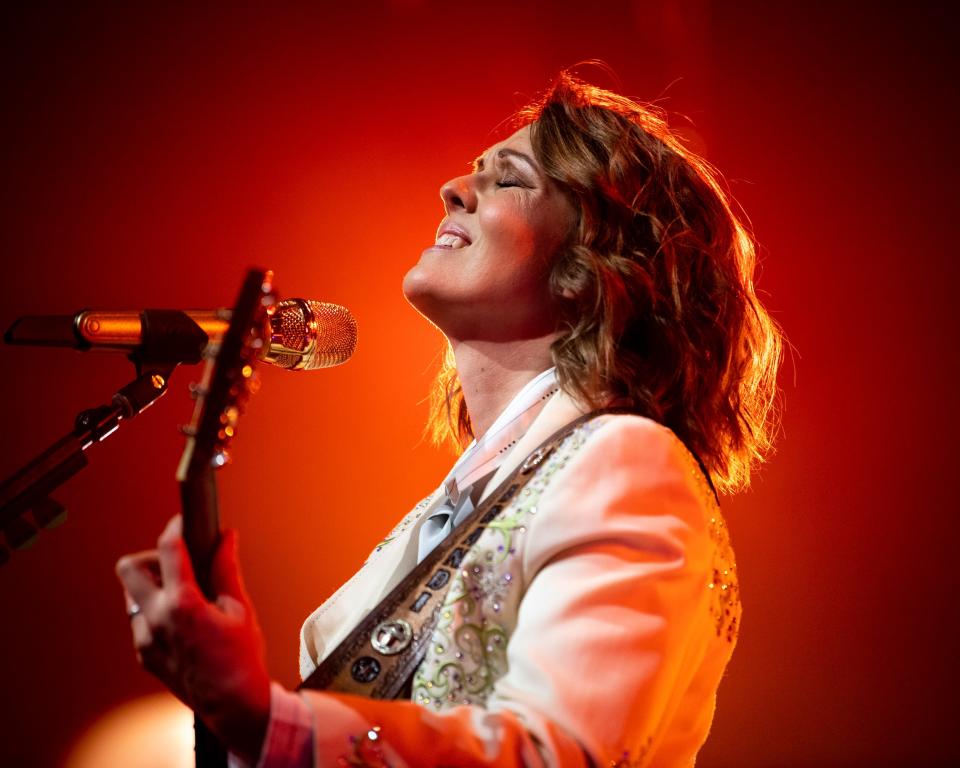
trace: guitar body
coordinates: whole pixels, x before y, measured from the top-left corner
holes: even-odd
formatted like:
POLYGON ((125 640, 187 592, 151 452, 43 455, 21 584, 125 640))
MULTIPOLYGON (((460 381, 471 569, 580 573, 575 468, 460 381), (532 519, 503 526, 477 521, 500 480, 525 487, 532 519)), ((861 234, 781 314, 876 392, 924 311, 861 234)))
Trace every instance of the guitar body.
MULTIPOLYGON (((220 525, 215 472, 228 461, 227 446, 234 435, 237 421, 248 397, 255 385, 254 368, 267 339, 268 318, 275 305, 270 273, 252 268, 247 275, 231 314, 230 324, 215 356, 208 360, 202 384, 194 390, 197 401, 191 425, 184 430, 188 439, 177 473, 181 494, 184 538, 198 583, 208 599, 215 599, 210 578, 210 567, 220 539, 220 525)), ((227 752, 200 719, 195 717, 195 756, 197 768, 227 768, 227 752)))

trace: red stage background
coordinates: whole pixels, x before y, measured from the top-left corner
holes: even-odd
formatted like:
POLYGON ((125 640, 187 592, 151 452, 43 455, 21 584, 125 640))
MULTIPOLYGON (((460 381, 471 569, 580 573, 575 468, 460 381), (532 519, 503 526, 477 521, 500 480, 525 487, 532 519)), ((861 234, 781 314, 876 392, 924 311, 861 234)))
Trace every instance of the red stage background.
MULTIPOLYGON (((702 766, 934 765, 956 760, 956 472, 956 216, 957 69, 951 21, 939 3, 595 2, 488 2, 458 5, 425 0, 304 4, 264 13, 227 3, 91 5, 63 12, 22 4, 2 10, 2 326, 27 313, 67 313, 81 308, 212 307, 230 304, 248 264, 271 267, 281 292, 350 306, 361 328, 358 353, 341 369, 296 375, 270 369, 240 428, 234 463, 220 475, 224 518, 241 531, 241 555, 269 645, 269 667, 288 686, 296 681, 297 632, 302 618, 349 575, 394 521, 441 479, 452 458, 421 442, 424 399, 442 340, 400 296, 400 278, 431 239, 442 212, 436 190, 495 138, 491 130, 567 65, 597 57, 611 64, 620 82, 594 70, 592 79, 691 118, 699 146, 727 176, 764 246, 759 287, 795 347, 782 375, 785 411, 779 452, 748 494, 725 502, 739 557, 746 618, 702 766)), ((124 552, 149 547, 179 502, 173 475, 183 442, 175 427, 190 417, 186 386, 200 371, 182 369, 169 396, 91 453, 92 465, 57 495, 70 509, 69 521, 0 569, 0 678, 3 692, 0 761, 4 766, 58 766, 85 730, 116 705, 158 689, 136 666, 112 564, 124 552)), ((1 347, 4 476, 69 429, 76 411, 107 399, 133 372, 123 357, 1 347)))

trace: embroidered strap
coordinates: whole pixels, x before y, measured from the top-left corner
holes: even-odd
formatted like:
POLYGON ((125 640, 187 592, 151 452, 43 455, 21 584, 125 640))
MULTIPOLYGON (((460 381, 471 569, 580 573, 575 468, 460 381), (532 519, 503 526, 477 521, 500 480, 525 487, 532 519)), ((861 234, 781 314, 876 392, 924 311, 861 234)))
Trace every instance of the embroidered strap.
POLYGON ((634 412, 627 409, 604 409, 585 414, 554 433, 537 448, 447 537, 436 546, 333 651, 299 687, 309 689, 323 689, 381 699, 393 699, 402 694, 424 656, 437 623, 440 610, 453 573, 471 546, 478 540, 484 529, 528 482, 535 470, 553 450, 581 424, 602 414, 634 412))

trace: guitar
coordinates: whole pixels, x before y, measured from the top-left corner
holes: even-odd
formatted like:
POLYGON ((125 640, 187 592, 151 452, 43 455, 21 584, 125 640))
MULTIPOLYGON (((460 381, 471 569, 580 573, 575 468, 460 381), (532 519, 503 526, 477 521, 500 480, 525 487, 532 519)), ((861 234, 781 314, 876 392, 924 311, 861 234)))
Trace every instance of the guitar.
MULTIPOLYGON (((236 424, 248 398, 256 389, 255 368, 265 345, 269 345, 269 318, 277 306, 272 284, 272 273, 252 268, 247 274, 230 316, 229 326, 214 357, 209 355, 201 385, 194 388, 196 404, 191 424, 183 429, 188 438, 177 473, 181 494, 184 539, 199 585, 208 599, 214 599, 210 581, 210 567, 220 536, 219 516, 215 472, 228 461, 228 446, 236 431, 236 424)), ((227 768, 226 751, 200 719, 195 717, 195 758, 197 768, 227 768)))

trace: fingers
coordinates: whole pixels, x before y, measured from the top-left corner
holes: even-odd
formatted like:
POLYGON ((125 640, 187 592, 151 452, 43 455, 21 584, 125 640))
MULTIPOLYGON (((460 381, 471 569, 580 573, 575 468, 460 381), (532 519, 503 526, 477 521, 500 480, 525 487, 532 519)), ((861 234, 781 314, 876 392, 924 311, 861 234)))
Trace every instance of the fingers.
POLYGON ((179 516, 171 520, 158 540, 158 549, 125 556, 118 561, 116 571, 122 585, 138 660, 179 698, 226 734, 230 729, 231 717, 241 723, 250 720, 244 713, 252 707, 258 712, 269 712, 269 680, 265 667, 262 637, 240 573, 236 530, 226 530, 214 554, 211 570, 213 585, 218 594, 216 604, 210 605, 198 588, 181 533, 182 523, 179 516))
POLYGON ((141 613, 134 616, 130 619, 130 625, 134 647, 137 654, 138 661, 146 667, 148 664, 148 657, 152 648, 156 647, 156 639, 146 616, 141 613))
POLYGON ((179 516, 168 524, 158 542, 158 548, 123 556, 118 560, 115 568, 117 576, 124 589, 124 597, 134 643, 140 661, 152 672, 157 665, 153 656, 162 655, 164 640, 174 620, 173 614, 183 611, 192 591, 196 589, 192 582, 182 583, 183 574, 192 579, 192 569, 184 569, 178 560, 187 556, 179 535, 179 516))
POLYGON ((197 585, 189 555, 182 537, 182 515, 175 515, 168 523, 158 539, 157 548, 161 578, 165 586, 177 590, 188 585, 197 585))
POLYGON ((148 653, 154 642, 154 637, 146 612, 152 608, 162 588, 157 550, 150 550, 121 557, 116 564, 116 573, 124 589, 124 598, 138 660, 144 664, 144 656, 148 653))
POLYGON ((117 561, 115 568, 116 574, 124 588, 128 600, 127 609, 129 610, 134 602, 142 608, 150 602, 162 586, 158 554, 156 550, 149 550, 124 556, 117 561))
POLYGON ((225 529, 222 534, 220 543, 214 557, 211 570, 211 577, 215 594, 219 596, 229 596, 242 603, 246 604, 250 602, 243 580, 238 557, 238 535, 236 529, 225 529))
POLYGON ((124 591, 124 599, 126 606, 127 615, 130 622, 135 647, 138 653, 138 660, 143 661, 140 652, 152 639, 152 634, 150 631, 149 625, 140 605, 130 594, 125 588, 124 591))

